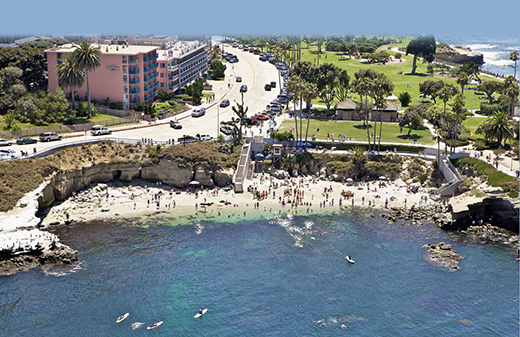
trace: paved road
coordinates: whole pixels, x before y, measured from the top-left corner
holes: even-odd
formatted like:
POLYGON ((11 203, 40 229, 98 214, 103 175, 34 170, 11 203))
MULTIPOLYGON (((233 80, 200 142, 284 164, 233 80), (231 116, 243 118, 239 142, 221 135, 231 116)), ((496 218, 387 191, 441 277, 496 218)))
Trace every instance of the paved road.
MULTIPOLYGON (((159 121, 155 125, 144 122, 139 123, 136 127, 131 129, 127 126, 112 128, 113 132, 112 137, 133 139, 150 138, 157 141, 166 141, 178 138, 185 134, 194 135, 198 133, 216 137, 218 128, 217 115, 220 122, 230 120, 233 115, 232 108, 235 101, 241 102, 240 85, 244 84, 248 86, 248 90, 244 95, 244 103, 248 108, 248 115, 252 115, 265 109, 265 106, 279 94, 279 87, 270 91, 264 91, 264 85, 272 81, 278 81, 278 71, 272 64, 260 61, 258 56, 226 45, 225 50, 237 55, 240 61, 234 64, 226 63, 225 81, 209 81, 213 86, 214 100, 203 104, 207 109, 206 115, 198 118, 191 117, 191 110, 176 116, 183 126, 183 129, 175 130, 168 125, 171 118, 159 121), (231 100, 231 106, 224 108, 219 108, 219 102, 225 98, 231 100), (236 82, 237 75, 243 78, 241 83, 236 82)), ((33 147, 39 152, 63 143, 73 142, 97 138, 88 134, 79 133, 66 135, 66 138, 60 141, 25 145, 14 145, 7 148, 15 150, 19 154, 21 150, 33 153, 33 147)), ((259 130, 255 127, 255 133, 259 134, 259 130)))

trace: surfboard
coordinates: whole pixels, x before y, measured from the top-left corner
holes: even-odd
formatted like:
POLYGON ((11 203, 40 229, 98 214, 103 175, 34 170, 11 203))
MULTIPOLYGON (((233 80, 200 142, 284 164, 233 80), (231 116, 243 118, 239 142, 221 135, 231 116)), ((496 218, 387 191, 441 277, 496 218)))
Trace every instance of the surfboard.
POLYGON ((119 323, 126 319, 129 315, 129 313, 125 313, 125 314, 117 318, 116 323, 119 323))
POLYGON ((154 329, 158 327, 163 324, 163 321, 158 322, 154 323, 155 324, 147 327, 148 331, 150 329, 154 329))
POLYGON ((206 313, 208 309, 206 308, 202 310, 202 315, 201 313, 197 313, 194 317, 194 318, 198 318, 202 316, 206 313))
POLYGON ((354 264, 355 262, 352 258, 347 255, 345 258, 346 258, 349 263, 354 264))

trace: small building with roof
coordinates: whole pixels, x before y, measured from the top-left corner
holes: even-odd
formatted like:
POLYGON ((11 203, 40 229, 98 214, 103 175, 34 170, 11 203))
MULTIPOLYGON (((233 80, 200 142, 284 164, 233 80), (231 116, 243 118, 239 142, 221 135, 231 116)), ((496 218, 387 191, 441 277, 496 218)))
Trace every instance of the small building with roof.
MULTIPOLYGON (((373 121, 380 121, 382 117, 383 122, 396 122, 398 118, 398 114, 399 106, 397 103, 387 101, 384 108, 380 109, 372 108, 369 112, 368 120, 373 121)), ((361 115, 357 112, 361 110, 360 104, 355 102, 351 100, 347 100, 341 102, 336 105, 337 119, 340 120, 361 121, 362 119, 361 115)))

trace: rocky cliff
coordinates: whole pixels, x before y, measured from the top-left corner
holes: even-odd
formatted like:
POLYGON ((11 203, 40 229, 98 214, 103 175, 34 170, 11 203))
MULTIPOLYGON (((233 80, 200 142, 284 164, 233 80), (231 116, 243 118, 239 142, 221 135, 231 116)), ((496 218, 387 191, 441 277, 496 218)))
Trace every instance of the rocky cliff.
POLYGON ((86 188, 94 183, 103 182, 109 182, 117 179, 121 181, 128 182, 138 178, 150 181, 158 181, 175 187, 182 188, 188 186, 192 180, 196 180, 202 185, 207 187, 218 186, 225 186, 232 183, 233 171, 224 169, 213 171, 202 166, 191 167, 180 162, 166 159, 162 159, 154 163, 147 163, 143 164, 135 162, 117 163, 104 163, 73 170, 64 171, 60 171, 54 174, 48 181, 48 183, 39 194, 37 200, 40 209, 47 207, 56 200, 63 200, 70 196, 73 192, 86 188))
POLYGON ((478 65, 484 64, 483 54, 471 51, 471 49, 465 47, 450 45, 438 45, 436 49, 435 60, 439 62, 444 62, 452 64, 456 64, 461 65, 470 61, 478 65))

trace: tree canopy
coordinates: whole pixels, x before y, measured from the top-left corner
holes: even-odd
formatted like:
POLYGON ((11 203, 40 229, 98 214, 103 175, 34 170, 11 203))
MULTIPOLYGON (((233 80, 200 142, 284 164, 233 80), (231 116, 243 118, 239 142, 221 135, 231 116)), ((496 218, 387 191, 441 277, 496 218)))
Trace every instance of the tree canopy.
POLYGON ((416 63, 417 57, 421 57, 427 62, 431 62, 435 59, 436 45, 435 37, 431 35, 429 36, 422 36, 418 37, 410 42, 407 47, 406 55, 411 54, 415 55, 414 56, 412 70, 412 74, 416 74, 416 67, 417 69, 416 63))

